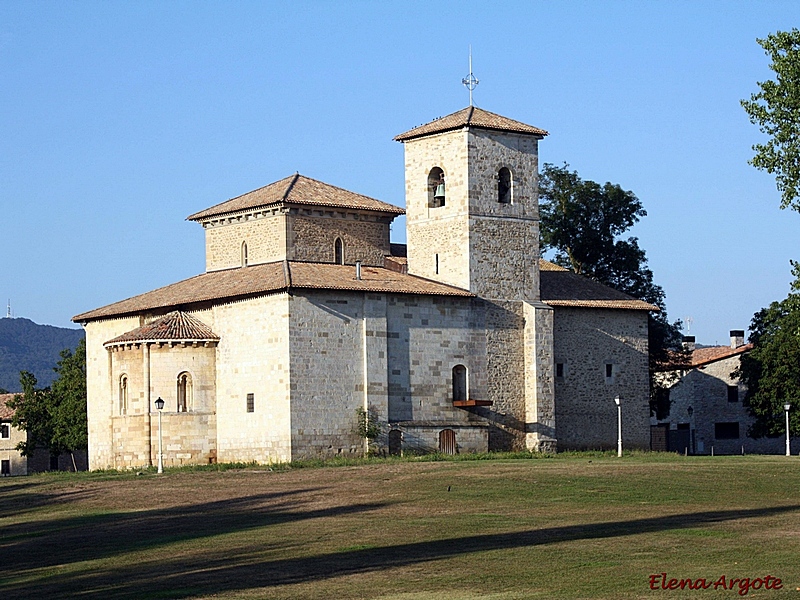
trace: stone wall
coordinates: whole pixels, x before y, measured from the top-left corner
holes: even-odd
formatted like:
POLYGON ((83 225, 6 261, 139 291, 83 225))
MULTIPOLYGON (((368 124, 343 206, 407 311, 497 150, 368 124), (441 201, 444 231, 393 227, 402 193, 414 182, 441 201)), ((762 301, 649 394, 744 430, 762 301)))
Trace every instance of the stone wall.
POLYGON ((220 337, 217 353, 217 453, 219 462, 255 462, 262 463, 291 461, 290 415, 289 338, 289 313, 290 297, 286 292, 217 306, 213 310, 212 330, 220 337), (253 412, 248 412, 248 394, 253 394, 253 412))
POLYGON ((408 261, 410 273, 469 289, 480 296, 492 299, 537 301, 539 296, 538 273, 538 141, 535 137, 473 129, 448 132, 405 142, 406 194, 408 233, 408 261), (446 197, 444 206, 430 207, 428 176, 433 167, 440 167, 445 173, 446 197), (498 173, 502 167, 510 169, 513 181, 511 203, 498 203, 498 173))
MULTIPOLYGON (((785 454, 785 437, 755 439, 748 436, 747 432, 754 419, 749 413, 744 401, 746 389, 731 375, 739 364, 740 356, 736 355, 682 373, 679 381, 670 388, 670 413, 667 419, 660 421, 652 420, 652 424, 667 423, 672 431, 681 425, 690 429, 690 438, 688 452, 700 454, 711 454, 712 450, 716 454, 739 454, 743 453, 776 454, 785 454), (717 439, 715 428, 715 423, 739 423, 739 435, 738 439, 717 439), (728 399, 728 386, 737 386, 737 401, 731 403, 728 399)), ((791 447, 794 454, 800 451, 800 440, 794 440, 791 447)))
POLYGON ((623 445, 627 448, 649 448, 649 396, 647 330, 647 312, 642 311, 556 307, 554 311, 554 363, 563 365, 563 377, 555 376, 555 425, 559 449, 614 449, 617 443, 617 409, 613 399, 618 395, 622 398, 623 445), (611 377, 606 377, 606 367, 611 364, 611 377))
POLYGON ((205 224, 206 256, 206 271, 214 271, 242 266, 242 244, 247 243, 248 264, 252 265, 282 260, 286 259, 287 223, 285 213, 277 211, 271 213, 252 215, 243 215, 235 219, 205 224))
POLYGON ((553 310, 548 305, 540 303, 530 304, 524 302, 525 336, 524 341, 525 371, 525 416, 526 448, 531 451, 553 452, 557 450, 555 402, 553 348, 554 344, 554 327, 553 310))
POLYGON ((366 266, 384 266, 384 256, 390 254, 389 241, 389 219, 366 213, 355 213, 315 210, 304 210, 291 214, 289 223, 288 258, 292 260, 334 263, 334 243, 337 238, 342 239, 345 264, 353 264, 359 260, 366 266))
MULTIPOLYGON (((89 457, 89 466, 91 470, 110 468, 115 468, 112 415, 118 414, 118 382, 113 382, 111 374, 111 355, 102 344, 143 324, 138 316, 88 322, 85 326, 87 362, 87 402, 89 457)), ((138 386, 141 396, 138 402, 145 403, 145 391, 140 379, 138 386)), ((143 371, 141 362, 138 367, 130 367, 130 374, 138 373, 140 378, 143 371)))
MULTIPOLYGON (((385 312, 371 310, 370 323, 364 324, 365 294, 312 292, 293 296, 290 302, 291 403, 292 459, 338 455, 361 455, 365 449, 364 441, 357 433, 357 409, 366 407, 365 387, 371 387, 371 395, 375 397, 386 394, 385 383, 365 375, 365 345, 368 337, 381 343, 371 348, 374 360, 385 359, 385 312)), ((386 302, 381 295, 370 301, 379 305, 386 302)))

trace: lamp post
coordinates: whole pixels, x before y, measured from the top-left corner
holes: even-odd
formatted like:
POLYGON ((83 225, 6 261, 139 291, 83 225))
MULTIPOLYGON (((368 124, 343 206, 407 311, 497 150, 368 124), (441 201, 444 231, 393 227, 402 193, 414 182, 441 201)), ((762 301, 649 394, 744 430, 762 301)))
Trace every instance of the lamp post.
POLYGON ((621 400, 619 395, 617 395, 614 400, 617 407, 618 417, 618 432, 617 449, 617 453, 618 457, 622 457, 622 432, 621 409, 621 400))
POLYGON ((158 425, 158 441, 159 445, 158 452, 158 460, 157 473, 162 474, 163 472, 163 455, 162 432, 162 412, 165 402, 160 396, 155 402, 155 405, 158 411, 159 420, 158 425))
POLYGON ((789 419, 789 413, 791 406, 788 402, 784 406, 785 415, 786 433, 786 439, 785 446, 786 444, 785 455, 790 457, 790 442, 789 419))

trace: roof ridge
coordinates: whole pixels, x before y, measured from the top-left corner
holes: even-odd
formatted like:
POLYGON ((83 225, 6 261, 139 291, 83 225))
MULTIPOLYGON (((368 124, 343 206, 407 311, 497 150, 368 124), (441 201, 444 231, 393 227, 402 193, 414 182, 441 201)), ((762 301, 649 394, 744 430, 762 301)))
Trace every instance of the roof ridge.
POLYGON ((299 171, 297 171, 287 186, 282 198, 284 202, 289 201, 288 198, 295 185, 300 177, 299 171))

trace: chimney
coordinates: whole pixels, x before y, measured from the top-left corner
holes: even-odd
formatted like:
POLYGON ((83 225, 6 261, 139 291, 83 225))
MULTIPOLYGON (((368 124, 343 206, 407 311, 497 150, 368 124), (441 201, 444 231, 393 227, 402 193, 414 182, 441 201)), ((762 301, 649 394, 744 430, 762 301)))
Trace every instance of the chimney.
POLYGON ((362 280, 362 265, 361 261, 356 261, 355 263, 356 275, 356 280, 362 280))
POLYGON ((682 336, 682 346, 685 351, 694 352, 695 348, 695 336, 682 336))
POLYGON ((745 344, 744 330, 730 330, 730 345, 733 350, 745 344))

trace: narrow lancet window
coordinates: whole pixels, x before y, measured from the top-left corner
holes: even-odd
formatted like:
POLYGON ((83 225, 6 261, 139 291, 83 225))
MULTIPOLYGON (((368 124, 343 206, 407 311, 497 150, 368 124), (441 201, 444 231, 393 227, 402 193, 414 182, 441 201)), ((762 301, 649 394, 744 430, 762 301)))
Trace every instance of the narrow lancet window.
POLYGON ((452 371, 453 401, 464 401, 468 400, 467 371, 466 367, 460 364, 453 367, 452 371))
POLYGON ((498 173, 498 202, 502 204, 512 204, 513 188, 512 177, 509 169, 503 166, 498 173))
POLYGON ((119 414, 124 416, 127 412, 128 406, 128 379, 127 375, 123 375, 120 377, 119 390, 119 414))
POLYGON ((343 243, 341 238, 336 238, 334 245, 334 264, 344 265, 344 254, 343 243))
POLYGON ((191 409, 192 403, 192 380, 191 375, 187 372, 183 372, 178 376, 177 385, 177 412, 187 412, 191 409))
POLYGON ((247 243, 243 241, 241 249, 241 266, 244 267, 248 266, 248 250, 247 243))

